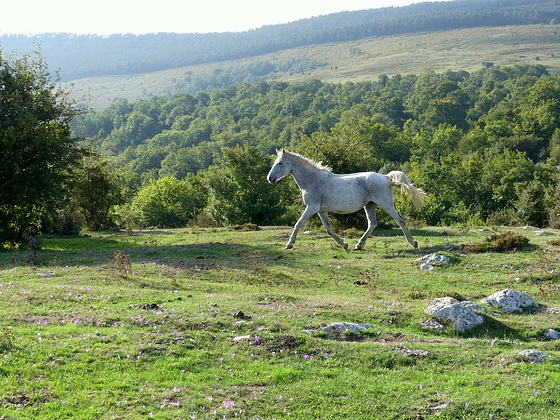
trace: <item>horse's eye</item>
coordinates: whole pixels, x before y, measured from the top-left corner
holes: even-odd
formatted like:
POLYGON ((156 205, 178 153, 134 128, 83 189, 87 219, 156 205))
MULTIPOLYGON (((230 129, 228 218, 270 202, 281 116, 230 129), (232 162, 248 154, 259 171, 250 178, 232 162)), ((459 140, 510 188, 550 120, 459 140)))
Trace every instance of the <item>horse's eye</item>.
POLYGON ((278 161, 278 165, 282 165, 282 164, 281 160, 279 163, 278 161))

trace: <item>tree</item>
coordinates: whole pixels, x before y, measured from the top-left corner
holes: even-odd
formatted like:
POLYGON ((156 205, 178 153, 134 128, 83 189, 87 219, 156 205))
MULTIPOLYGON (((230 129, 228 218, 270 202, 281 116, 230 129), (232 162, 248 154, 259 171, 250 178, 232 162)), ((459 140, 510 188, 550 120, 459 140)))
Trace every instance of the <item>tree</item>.
POLYGON ((238 147, 232 149, 224 148, 223 152, 225 161, 221 167, 213 166, 203 175, 208 188, 208 212, 215 222, 222 225, 230 225, 246 223, 265 224, 276 224, 286 222, 286 214, 288 206, 293 203, 293 195, 288 183, 282 183, 273 187, 267 183, 266 176, 273 162, 252 146, 238 147))
POLYGON ((0 54, 0 246, 25 244, 27 238, 36 236, 41 228, 41 218, 59 207, 62 199, 68 197, 70 175, 84 154, 84 150, 78 145, 78 138, 71 134, 70 121, 81 112, 68 98, 66 92, 61 89, 58 77, 54 81, 40 55, 7 58, 0 54))
POLYGON ((131 205, 132 209, 137 212, 138 216, 137 225, 144 226, 151 226, 165 228, 183 227, 205 206, 205 192, 195 176, 191 174, 185 180, 179 180, 170 176, 165 177, 155 180, 151 180, 139 190, 131 205))
POLYGON ((74 200, 85 222, 87 227, 93 230, 99 230, 103 228, 109 227, 113 224, 109 219, 109 212, 116 205, 123 204, 123 198, 122 189, 116 177, 110 172, 106 163, 101 160, 97 155, 91 158, 83 158, 82 167, 77 171, 76 190, 74 196, 74 200))

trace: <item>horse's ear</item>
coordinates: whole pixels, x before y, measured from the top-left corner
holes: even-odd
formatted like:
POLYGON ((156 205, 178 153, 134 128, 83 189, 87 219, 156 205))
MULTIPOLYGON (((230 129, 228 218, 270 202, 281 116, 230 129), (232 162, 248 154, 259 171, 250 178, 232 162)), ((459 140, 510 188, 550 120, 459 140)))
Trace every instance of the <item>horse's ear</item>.
POLYGON ((279 150, 277 149, 276 148, 276 152, 278 156, 282 155, 284 152, 284 148, 283 148, 279 150))

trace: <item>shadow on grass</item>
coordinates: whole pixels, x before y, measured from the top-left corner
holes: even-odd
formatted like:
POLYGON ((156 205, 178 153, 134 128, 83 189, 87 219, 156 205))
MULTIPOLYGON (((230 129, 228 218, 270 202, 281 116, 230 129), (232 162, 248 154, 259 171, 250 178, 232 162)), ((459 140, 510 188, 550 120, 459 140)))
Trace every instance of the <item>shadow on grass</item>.
POLYGON ((474 338, 485 338, 493 340, 504 340, 508 342, 518 341, 523 342, 528 341, 530 338, 519 331, 506 325, 497 319, 487 315, 482 315, 484 318, 484 323, 474 328, 463 334, 465 337, 474 338))

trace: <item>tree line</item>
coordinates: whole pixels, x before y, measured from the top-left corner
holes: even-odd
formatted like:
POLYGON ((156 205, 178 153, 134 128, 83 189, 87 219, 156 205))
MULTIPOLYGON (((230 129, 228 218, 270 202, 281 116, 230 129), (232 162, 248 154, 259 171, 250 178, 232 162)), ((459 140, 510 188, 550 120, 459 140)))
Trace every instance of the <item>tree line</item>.
POLYGON ((301 20, 287 24, 266 26, 255 30, 237 33, 189 34, 162 33, 141 35, 121 34, 105 37, 89 35, 55 34, 44 34, 35 36, 13 35, 0 35, 0 47, 5 51, 17 50, 27 54, 39 48, 53 69, 60 69, 63 81, 95 76, 135 74, 199 64, 240 59, 307 45, 354 40, 364 38, 425 31, 437 31, 473 27, 557 23, 560 19, 560 3, 556 0, 457 0, 447 2, 426 2, 403 7, 395 7, 338 13, 301 20))
MULTIPOLYGON (((559 226, 560 206, 558 166, 560 162, 560 76, 551 74, 541 65, 518 65, 513 67, 486 68, 470 73, 464 71, 428 72, 418 75, 381 76, 379 80, 359 83, 326 83, 316 80, 295 83, 275 82, 249 83, 192 95, 187 94, 130 103, 124 100, 81 121, 80 128, 108 159, 109 166, 129 175, 129 191, 139 188, 128 204, 120 207, 121 217, 136 225, 179 226, 195 220, 221 225, 251 222, 261 224, 292 223, 299 209, 298 193, 293 184, 272 188, 266 184, 265 176, 277 147, 285 147, 328 164, 336 172, 403 170, 431 195, 424 208, 416 210, 403 197, 397 196, 406 216, 431 225, 500 223, 559 226), (178 201, 192 204, 175 223, 147 219, 140 202, 147 190, 152 191, 154 201, 163 197, 156 185, 185 182, 180 189, 191 196, 178 201)), ((340 223, 361 226, 361 221, 340 217, 340 223)))
MULTIPOLYGON (((45 66, 28 58, 12 61, 0 57, 0 148, 0 243, 15 247, 42 232, 70 233, 85 229, 178 227, 190 224, 213 226, 253 223, 263 225, 292 224, 302 209, 298 188, 289 180, 271 187, 265 177, 273 161, 275 149, 283 146, 329 165, 337 173, 402 170, 429 194, 425 207, 416 210, 405 196, 396 194, 397 209, 408 218, 429 225, 529 224, 560 227, 560 76, 551 74, 542 65, 483 68, 471 73, 463 71, 428 72, 417 75, 380 76, 378 80, 356 83, 326 83, 321 81, 248 83, 191 95, 185 94, 130 103, 124 100, 98 113, 86 114, 72 104, 50 79, 45 66)), ((358 217, 338 217, 339 227, 362 227, 365 221, 358 217)))

